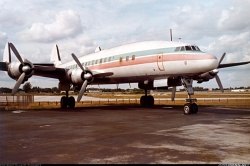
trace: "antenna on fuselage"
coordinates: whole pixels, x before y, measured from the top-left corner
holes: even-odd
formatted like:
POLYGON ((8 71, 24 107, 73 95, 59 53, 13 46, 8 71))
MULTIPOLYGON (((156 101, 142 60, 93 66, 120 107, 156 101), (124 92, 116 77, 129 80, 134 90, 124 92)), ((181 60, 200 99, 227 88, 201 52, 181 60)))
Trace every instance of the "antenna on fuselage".
POLYGON ((172 29, 170 29, 170 41, 172 41, 172 29))

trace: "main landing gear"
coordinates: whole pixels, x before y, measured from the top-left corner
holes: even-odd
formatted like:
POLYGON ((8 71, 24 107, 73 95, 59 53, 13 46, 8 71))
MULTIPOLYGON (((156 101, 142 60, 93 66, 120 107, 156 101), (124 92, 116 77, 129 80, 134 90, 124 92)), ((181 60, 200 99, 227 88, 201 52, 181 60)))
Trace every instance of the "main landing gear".
POLYGON ((66 96, 64 96, 62 97, 60 102, 61 106, 61 108, 67 108, 67 107, 71 108, 75 108, 75 98, 71 96, 72 97, 69 97, 68 92, 67 90, 66 92, 66 96))
POLYGON ((150 107, 154 105, 154 97, 150 95, 148 97, 147 93, 147 89, 145 89, 145 96, 141 96, 140 101, 141 106, 146 107, 150 107))
POLYGON ((188 99, 186 99, 186 103, 187 102, 184 106, 184 109, 183 110, 185 115, 193 114, 197 114, 198 110, 198 105, 194 102, 197 102, 197 99, 191 98, 191 94, 192 96, 194 93, 192 85, 193 81, 192 79, 188 79, 182 78, 181 80, 182 84, 185 88, 188 93, 188 99))

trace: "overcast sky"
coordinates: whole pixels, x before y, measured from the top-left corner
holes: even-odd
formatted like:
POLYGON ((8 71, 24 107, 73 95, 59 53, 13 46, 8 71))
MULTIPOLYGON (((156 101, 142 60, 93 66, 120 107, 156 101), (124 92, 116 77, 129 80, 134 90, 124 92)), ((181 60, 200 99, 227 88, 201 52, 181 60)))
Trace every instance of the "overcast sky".
MULTIPOLYGON (((12 42, 23 57, 33 62, 49 62, 52 48, 55 44, 59 45, 62 61, 64 62, 72 60, 71 53, 73 52, 79 57, 93 52, 98 45, 105 49, 124 44, 134 42, 150 40, 169 40, 169 29, 173 30, 173 40, 178 41, 181 37, 180 41, 198 45, 204 51, 215 55, 219 59, 224 52, 228 53, 223 62, 224 63, 243 61, 250 61, 250 0, 211 0, 207 1, 201 0, 24 0, 20 1, 14 0, 0 0, 0 58, 2 62, 3 51, 6 42, 12 42)), ((244 65, 246 66, 234 67, 227 69, 220 69, 219 75, 224 87, 229 87, 250 86, 250 65, 244 65)), ((28 80, 33 86, 48 87, 57 86, 58 80, 43 78, 34 76, 28 80)), ((0 71, 0 87, 13 87, 16 83, 8 75, 0 71)), ((207 83, 194 85, 210 88, 218 88, 214 78, 207 83)))

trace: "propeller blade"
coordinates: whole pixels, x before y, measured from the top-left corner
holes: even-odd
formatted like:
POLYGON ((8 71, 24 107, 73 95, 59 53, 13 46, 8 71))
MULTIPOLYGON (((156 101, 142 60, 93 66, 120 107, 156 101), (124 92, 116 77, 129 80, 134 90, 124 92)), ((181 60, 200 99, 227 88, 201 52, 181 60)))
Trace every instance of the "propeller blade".
POLYGON ((73 58, 77 64, 84 72, 85 74, 85 71, 83 67, 77 57, 72 53, 73 54, 71 54, 73 58))
POLYGON ((12 50, 17 58, 21 63, 23 66, 24 64, 23 59, 21 57, 19 53, 15 47, 12 43, 9 43, 9 45, 12 50))
POLYGON ((172 98, 171 96, 172 101, 174 101, 176 92, 176 86, 174 86, 172 90, 172 98))
POLYGON ((218 75, 215 76, 215 77, 218 85, 222 93, 224 92, 224 90, 220 79, 218 75))
POLYGON ((220 65, 224 58, 226 54, 227 53, 223 53, 223 54, 219 62, 219 66, 220 65))
POLYGON ((82 98, 83 94, 85 91, 87 86, 88 80, 85 80, 82 86, 77 99, 77 102, 80 102, 81 98, 82 98))
POLYGON ((17 92, 25 77, 25 73, 22 73, 20 77, 18 79, 11 93, 13 95, 17 92))

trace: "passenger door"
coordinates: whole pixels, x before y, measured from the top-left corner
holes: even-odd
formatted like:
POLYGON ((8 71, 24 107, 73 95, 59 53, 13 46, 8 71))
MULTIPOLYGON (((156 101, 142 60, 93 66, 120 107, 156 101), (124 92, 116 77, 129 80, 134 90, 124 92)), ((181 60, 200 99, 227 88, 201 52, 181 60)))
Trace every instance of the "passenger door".
POLYGON ((165 69, 163 63, 163 53, 159 53, 157 56, 157 65, 159 70, 161 71, 165 71, 165 69))

